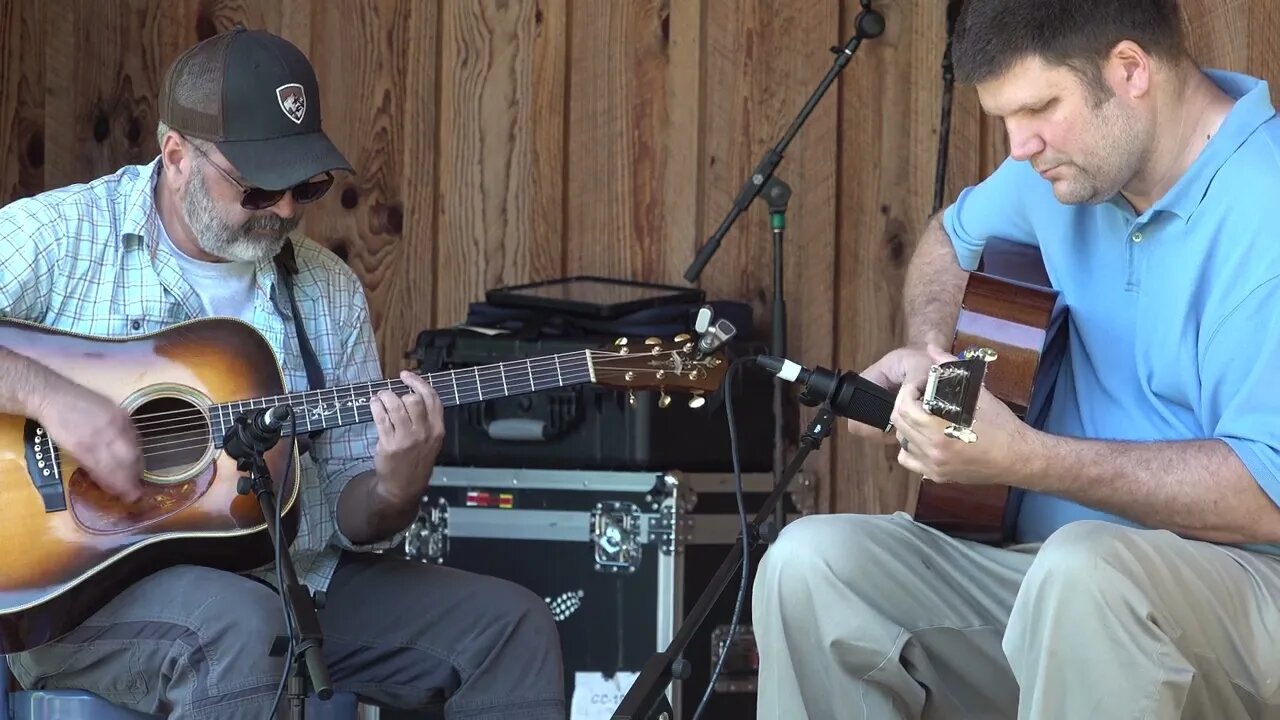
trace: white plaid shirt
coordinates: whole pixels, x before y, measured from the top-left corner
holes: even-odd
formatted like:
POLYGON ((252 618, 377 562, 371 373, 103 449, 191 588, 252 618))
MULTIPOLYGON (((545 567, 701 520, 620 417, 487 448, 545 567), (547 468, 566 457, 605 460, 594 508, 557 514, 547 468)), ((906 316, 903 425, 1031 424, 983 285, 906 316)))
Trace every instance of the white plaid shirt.
MULTIPOLYGON (((205 314, 203 303, 183 277, 172 254, 158 240, 160 227, 153 194, 159 159, 147 165, 129 166, 91 182, 50 191, 0 207, 0 314, 82 334, 119 337, 149 333, 205 314)), ((329 251, 296 233, 293 238, 298 269, 294 288, 304 326, 329 387, 383 379, 362 285, 350 269, 329 251)), ((350 478, 371 469, 377 435, 375 426, 369 422, 326 430, 301 461, 302 492, 298 534, 291 550, 300 580, 317 591, 327 588, 342 549, 365 550, 388 547, 394 540, 357 547, 339 531, 336 517, 338 497, 350 478)), ((307 380, 286 289, 278 285, 275 264, 268 259, 257 266, 253 324, 266 337, 283 367, 288 392, 306 391, 307 380)), ((254 573, 274 583, 274 566, 254 573)))

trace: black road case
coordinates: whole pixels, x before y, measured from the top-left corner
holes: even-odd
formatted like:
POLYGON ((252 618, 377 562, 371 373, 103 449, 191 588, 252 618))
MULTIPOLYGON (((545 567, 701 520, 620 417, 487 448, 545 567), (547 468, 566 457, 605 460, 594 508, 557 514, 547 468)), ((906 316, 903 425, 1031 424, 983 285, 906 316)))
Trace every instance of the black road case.
MULTIPOLYGON (((576 703, 616 703, 653 653, 666 648, 687 611, 693 606, 737 537, 739 526, 731 474, 489 468, 437 466, 419 514, 407 534, 402 551, 407 556, 515 581, 544 597, 559 625, 565 666, 566 698, 576 703)), ((684 656, 692 666, 689 679, 674 683, 668 693, 678 720, 690 719, 704 691, 730 620, 737 589, 736 581, 726 590, 684 656)), ((752 640, 749 593, 741 620, 741 629, 704 718, 755 718, 755 648, 752 640)), ((812 488, 803 473, 793 484, 787 503, 789 519, 812 511, 812 488)), ((749 518, 772 487, 771 475, 750 473, 743 476, 749 518)), ((568 718, 600 717, 579 707, 568 718)), ((762 550, 758 547, 752 558, 753 571, 762 550)), ((383 712, 383 718, 411 717, 383 712)))

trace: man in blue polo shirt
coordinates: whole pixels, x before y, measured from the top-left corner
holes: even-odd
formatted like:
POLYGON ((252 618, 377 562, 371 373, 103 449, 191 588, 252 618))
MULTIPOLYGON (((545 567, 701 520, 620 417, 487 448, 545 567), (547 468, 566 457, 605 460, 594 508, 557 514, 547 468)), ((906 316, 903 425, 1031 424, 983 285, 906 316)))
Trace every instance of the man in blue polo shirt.
POLYGON ((773 718, 1280 718, 1280 392, 1280 135, 1267 84, 1247 75, 1199 70, 1184 50, 1175 0, 967 0, 956 28, 954 51, 958 80, 976 85, 984 110, 1004 121, 1012 152, 999 169, 933 220, 911 262, 904 295, 909 343, 867 368, 865 375, 898 391, 893 435, 903 467, 944 483, 1008 483, 1020 496, 1012 546, 998 548, 949 537, 899 514, 814 516, 791 524, 766 553, 755 584, 753 618, 760 654, 759 716, 773 718), (945 422, 920 408, 923 381, 929 365, 946 359, 963 289, 989 238, 1036 246, 1069 311, 1069 344, 1042 429, 1032 429, 984 390, 971 445, 944 436, 945 422))

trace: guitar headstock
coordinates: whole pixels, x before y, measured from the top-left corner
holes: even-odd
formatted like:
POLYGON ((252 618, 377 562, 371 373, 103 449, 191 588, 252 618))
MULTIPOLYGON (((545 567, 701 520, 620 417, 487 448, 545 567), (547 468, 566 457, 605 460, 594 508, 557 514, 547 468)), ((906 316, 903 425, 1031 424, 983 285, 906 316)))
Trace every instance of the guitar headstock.
POLYGON ((976 435, 972 429, 976 407, 988 364, 996 359, 996 352, 988 348, 968 348, 959 359, 935 365, 930 369, 923 395, 923 406, 930 413, 949 421, 951 425, 945 431, 945 435, 969 442, 975 442, 976 435))
POLYGON ((603 386, 629 390, 631 404, 635 403, 634 390, 656 390, 660 392, 658 406, 664 408, 672 401, 668 391, 688 391, 692 396, 688 402, 690 407, 699 407, 706 402, 703 395, 718 388, 729 366, 722 351, 705 354, 699 351, 695 340, 689 334, 681 334, 668 341, 653 337, 637 342, 627 338, 620 338, 608 349, 595 350, 588 353, 595 383, 603 386))

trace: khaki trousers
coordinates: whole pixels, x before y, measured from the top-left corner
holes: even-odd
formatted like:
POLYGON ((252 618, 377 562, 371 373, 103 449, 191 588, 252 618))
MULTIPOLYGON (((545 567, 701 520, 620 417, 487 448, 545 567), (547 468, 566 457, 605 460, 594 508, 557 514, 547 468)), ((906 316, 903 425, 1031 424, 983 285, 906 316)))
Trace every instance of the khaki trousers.
POLYGON ((1166 531, 1137 530, 1099 521, 1081 521, 1062 528, 1041 545, 996 548, 949 538, 898 513, 891 516, 827 515, 806 517, 786 527, 765 554, 754 583, 752 616, 760 655, 758 715, 761 720, 1017 718, 1087 720, 1192 718, 1209 720, 1280 719, 1280 558, 1183 538, 1166 531))

